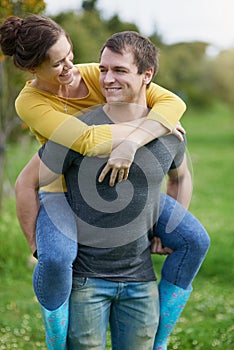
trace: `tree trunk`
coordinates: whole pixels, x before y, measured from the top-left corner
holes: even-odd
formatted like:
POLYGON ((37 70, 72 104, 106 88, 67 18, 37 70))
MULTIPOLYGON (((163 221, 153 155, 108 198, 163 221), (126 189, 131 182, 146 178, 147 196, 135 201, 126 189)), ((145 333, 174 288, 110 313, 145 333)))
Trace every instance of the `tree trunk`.
POLYGON ((3 187, 4 179, 3 180, 4 174, 4 168, 5 152, 5 145, 0 143, 0 212, 2 208, 3 191, 3 187))

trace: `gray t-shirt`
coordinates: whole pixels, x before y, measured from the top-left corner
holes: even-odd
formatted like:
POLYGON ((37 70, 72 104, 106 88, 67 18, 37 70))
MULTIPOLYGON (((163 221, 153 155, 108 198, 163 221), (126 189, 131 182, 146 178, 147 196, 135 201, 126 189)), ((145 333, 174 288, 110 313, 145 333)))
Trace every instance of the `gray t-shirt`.
MULTIPOLYGON (((151 142, 137 151, 132 165, 130 169, 128 180, 110 187, 108 176, 102 183, 98 183, 98 178, 108 158, 85 157, 78 153, 50 141, 38 152, 44 163, 53 171, 59 174, 64 174, 68 191, 68 200, 76 216, 78 233, 79 251, 73 266, 74 274, 80 277, 95 277, 124 282, 131 281, 149 281, 156 280, 151 259, 148 235, 152 233, 158 217, 159 196, 163 180, 169 169, 178 167, 183 160, 185 149, 185 144, 177 139, 173 134, 158 139, 151 142)), ((112 123, 101 106, 81 117, 88 125, 112 123)))

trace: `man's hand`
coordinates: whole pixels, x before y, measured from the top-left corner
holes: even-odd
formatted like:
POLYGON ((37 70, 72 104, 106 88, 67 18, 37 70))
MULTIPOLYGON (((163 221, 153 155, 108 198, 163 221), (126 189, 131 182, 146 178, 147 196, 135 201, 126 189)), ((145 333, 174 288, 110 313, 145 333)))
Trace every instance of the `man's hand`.
POLYGON ((151 241, 151 253, 154 254, 163 255, 167 255, 173 253, 173 252, 174 251, 167 247, 163 247, 162 244, 161 239, 158 237, 153 237, 153 239, 151 241))
POLYGON ((123 180, 127 180, 129 172, 130 167, 134 159, 135 154, 139 146, 136 143, 125 140, 111 152, 109 159, 106 165, 102 171, 99 177, 99 182, 102 182, 107 174, 111 171, 109 184, 112 188, 114 185, 116 181, 120 182, 123 180))

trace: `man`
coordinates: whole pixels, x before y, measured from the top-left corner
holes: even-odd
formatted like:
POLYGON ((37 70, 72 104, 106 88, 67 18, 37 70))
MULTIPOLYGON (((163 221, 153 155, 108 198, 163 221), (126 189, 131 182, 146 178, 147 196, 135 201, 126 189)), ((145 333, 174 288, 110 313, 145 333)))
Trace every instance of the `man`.
MULTIPOLYGON (((113 349, 131 350, 152 349, 158 322, 158 294, 150 255, 149 238, 156 234, 154 230, 158 215, 159 193, 165 174, 169 174, 169 191, 177 198, 183 198, 187 207, 190 200, 191 190, 191 178, 186 166, 185 147, 175 136, 170 135, 151 142, 147 146, 137 151, 133 165, 130 170, 128 181, 112 187, 108 186, 108 179, 99 184, 98 179, 106 160, 99 158, 86 158, 77 153, 49 141, 39 153, 42 161, 41 172, 41 184, 47 183, 59 174, 64 173, 68 190, 68 201, 76 216, 79 241, 79 251, 74 265, 73 288, 70 300, 70 325, 68 343, 70 349, 105 349, 106 329, 110 321, 113 349)), ((142 118, 148 113, 145 96, 146 90, 157 70, 158 60, 156 49, 149 40, 133 32, 124 32, 112 36, 102 48, 100 63, 100 83, 107 103, 84 115, 83 120, 88 124, 93 124, 97 120, 101 123, 117 123, 134 120, 140 124, 142 118)), ((26 185, 35 193, 38 187, 38 175, 37 170, 26 185)))
MULTIPOLYGON (((64 173, 68 190, 69 202, 77 217, 79 252, 74 265, 73 289, 70 300, 70 324, 68 345, 69 349, 104 349, 107 326, 109 322, 112 336, 112 345, 114 349, 152 349, 157 328, 158 318, 158 296, 150 253, 148 234, 152 232, 157 219, 160 188, 164 177, 170 168, 179 168, 184 160, 184 145, 173 135, 153 142, 137 152, 134 163, 130 170, 128 182, 111 188, 106 180, 102 183, 95 182, 105 162, 96 158, 86 158, 72 151, 67 152, 64 148, 49 142, 41 155, 42 161, 56 173, 64 173)), ((157 58, 156 49, 149 41, 134 33, 120 33, 107 42, 101 53, 100 66, 100 82, 107 104, 96 109, 82 118, 88 124, 93 124, 96 119, 103 123, 117 123, 134 120, 138 121, 148 113, 145 96, 147 87, 150 83, 157 69, 157 58), (147 53, 144 58, 144 67, 141 72, 132 50, 137 48, 142 56, 142 46, 147 53), (118 49, 115 53, 115 44, 118 49)))

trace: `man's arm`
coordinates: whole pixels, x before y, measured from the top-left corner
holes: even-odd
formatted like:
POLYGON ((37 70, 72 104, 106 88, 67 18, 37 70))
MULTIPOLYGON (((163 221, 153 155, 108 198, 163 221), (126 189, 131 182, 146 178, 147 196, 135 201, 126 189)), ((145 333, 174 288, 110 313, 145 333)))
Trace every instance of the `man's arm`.
MULTIPOLYGON (((169 170, 166 185, 166 193, 175 199, 187 209, 188 209, 191 200, 192 194, 192 179, 191 174, 188 168, 186 154, 182 163, 178 168, 169 170)), ((170 254, 174 251, 167 247, 163 247, 160 238, 154 237, 151 242, 151 253, 162 255, 170 254)))
POLYGON ((38 197, 38 190, 40 185, 44 185, 49 183, 59 175, 53 173, 42 163, 38 154, 36 154, 29 162, 21 172, 18 177, 15 184, 16 205, 16 209, 18 220, 26 238, 31 251, 33 254, 36 250, 36 222, 39 210, 40 205, 38 197))
POLYGON ((169 170, 166 185, 166 193, 170 196, 172 197, 185 207, 187 210, 189 207, 192 195, 192 179, 191 174, 188 167, 186 154, 182 163, 178 168, 169 170))

